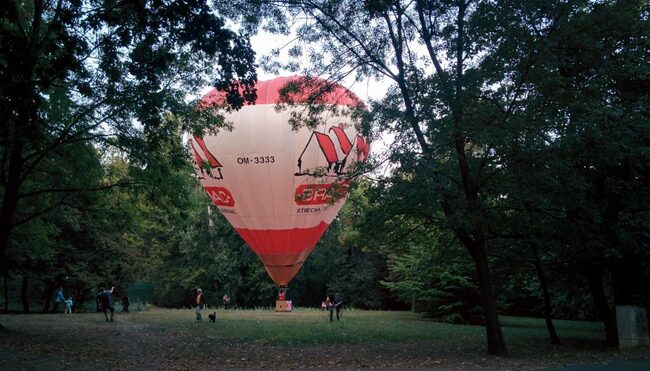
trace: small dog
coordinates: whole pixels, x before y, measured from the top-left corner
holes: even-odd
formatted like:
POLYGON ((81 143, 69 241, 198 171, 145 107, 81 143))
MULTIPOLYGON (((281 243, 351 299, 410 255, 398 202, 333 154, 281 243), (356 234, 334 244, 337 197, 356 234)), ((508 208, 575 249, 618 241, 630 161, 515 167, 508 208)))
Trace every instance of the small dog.
POLYGON ((216 321, 216 311, 214 312, 213 313, 208 315, 209 319, 211 323, 215 323, 216 321))

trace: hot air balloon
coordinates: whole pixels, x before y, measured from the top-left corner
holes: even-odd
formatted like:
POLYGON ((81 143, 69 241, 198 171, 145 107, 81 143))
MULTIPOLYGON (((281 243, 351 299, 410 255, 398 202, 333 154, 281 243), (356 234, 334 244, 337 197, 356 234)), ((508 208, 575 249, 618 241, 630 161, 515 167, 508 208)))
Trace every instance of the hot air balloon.
MULTIPOLYGON (((355 129, 350 117, 327 110, 321 115, 322 123, 315 130, 303 127, 294 131, 289 123, 292 112, 306 107, 298 105, 278 112, 276 105, 280 99, 280 89, 288 83, 298 81, 299 77, 282 77, 256 83, 257 99, 253 105, 245 105, 241 110, 224 113, 225 119, 233 124, 231 130, 222 130, 217 133, 194 137, 188 142, 195 161, 195 171, 203 187, 215 205, 263 263, 269 275, 277 285, 285 288, 298 272, 320 238, 346 201, 336 189, 345 191, 354 163, 367 160, 369 153, 369 141, 355 129)), ((325 84, 331 88, 319 97, 319 103, 347 108, 361 105, 360 99, 344 87, 315 78, 316 83, 325 84)), ((224 103, 224 94, 213 90, 204 96, 199 105, 201 110, 224 103)))

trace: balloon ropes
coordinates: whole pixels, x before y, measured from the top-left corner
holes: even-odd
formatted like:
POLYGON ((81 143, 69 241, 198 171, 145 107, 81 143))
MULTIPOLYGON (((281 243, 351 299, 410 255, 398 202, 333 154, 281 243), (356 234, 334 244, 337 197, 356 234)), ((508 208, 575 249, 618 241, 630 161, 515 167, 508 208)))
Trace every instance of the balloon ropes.
MULTIPOLYGON (((215 205, 264 264, 269 275, 278 286, 286 286, 297 273, 346 200, 348 183, 355 163, 366 161, 370 148, 368 140, 355 128, 349 115, 339 113, 363 104, 354 94, 342 86, 319 79, 310 79, 329 88, 318 99, 318 103, 335 109, 328 109, 319 114, 318 126, 312 129, 304 127, 294 130, 289 123, 294 112, 307 109, 305 104, 295 102, 282 111, 275 108, 281 98, 280 89, 303 78, 297 77, 281 77, 256 83, 257 99, 254 105, 245 105, 240 111, 224 112, 226 121, 232 123, 232 130, 221 130, 215 134, 207 134, 190 139, 190 146, 195 162, 196 173, 203 187, 215 205)), ((224 93, 213 90, 202 98, 199 109, 218 107, 224 103, 224 93)), ((309 93, 299 93, 306 101, 309 93)))

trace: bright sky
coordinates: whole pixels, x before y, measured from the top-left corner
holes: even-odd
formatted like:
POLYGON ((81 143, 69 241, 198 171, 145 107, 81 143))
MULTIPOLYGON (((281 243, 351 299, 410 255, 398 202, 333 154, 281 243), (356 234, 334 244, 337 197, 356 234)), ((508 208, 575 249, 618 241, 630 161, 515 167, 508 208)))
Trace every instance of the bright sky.
MULTIPOLYGON (((273 49, 285 47, 295 36, 290 36, 274 35, 264 32, 260 32, 259 34, 251 38, 251 43, 253 48, 257 54, 258 59, 262 56, 270 53, 273 49)), ((346 87, 351 90, 361 99, 366 102, 370 99, 381 99, 385 94, 389 85, 387 82, 379 82, 368 79, 362 83, 355 83, 352 78, 346 87)), ((261 80, 268 80, 278 76, 264 72, 261 68, 258 71, 258 78, 261 80)), ((290 45, 284 49, 284 54, 281 51, 280 58, 286 58, 286 50, 290 45)), ((290 75, 293 73, 287 72, 280 75, 290 75)))

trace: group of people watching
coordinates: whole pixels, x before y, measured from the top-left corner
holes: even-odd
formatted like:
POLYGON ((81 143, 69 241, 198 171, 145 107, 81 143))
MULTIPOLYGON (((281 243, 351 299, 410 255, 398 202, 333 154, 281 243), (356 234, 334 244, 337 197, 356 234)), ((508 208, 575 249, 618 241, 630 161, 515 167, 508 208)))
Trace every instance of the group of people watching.
MULTIPOLYGON (((97 292, 96 301, 96 306, 97 312, 103 312, 106 320, 106 322, 113 322, 114 313, 113 296, 114 287, 107 289, 100 287, 97 292), (108 312, 110 312, 110 317, 109 319, 108 312)), ((53 301, 54 303, 53 312, 58 312, 60 305, 65 304, 64 314, 72 314, 74 303, 71 296, 66 299, 63 292, 63 287, 60 287, 55 291, 53 301)), ((122 302, 122 312, 129 312, 129 299, 127 295, 124 295, 121 300, 122 302)))
POLYGON ((336 313, 336 318, 338 322, 341 317, 341 311, 343 308, 343 303, 342 296, 338 293, 336 293, 333 302, 328 295, 325 300, 321 304, 321 310, 327 310, 329 313, 329 318, 331 323, 333 320, 334 310, 336 313))
MULTIPOLYGON (((343 308, 343 303, 342 294, 336 293, 332 301, 328 295, 321 305, 321 310, 328 310, 330 322, 334 321, 334 313, 336 313, 336 320, 340 322, 341 316, 341 311, 343 308)), ((196 296, 194 300, 196 317, 197 322, 202 320, 202 312, 207 307, 205 294, 203 293, 202 289, 198 288, 196 290, 196 296)), ((231 304, 231 298, 226 294, 222 297, 222 301, 224 309, 228 309, 231 304)), ((278 297, 279 300, 286 300, 286 289, 280 289, 278 297)))
MULTIPOLYGON (((106 322, 114 322, 114 313, 113 296, 114 286, 109 289, 100 286, 97 295, 97 312, 101 312, 105 315, 106 322), (110 311, 110 317, 107 315, 110 311)), ((332 322, 334 317, 334 312, 336 312, 336 318, 338 322, 341 317, 341 311, 343 307, 343 302, 341 294, 337 293, 332 301, 328 295, 321 305, 321 310, 328 310, 330 322, 332 322)), ((65 298, 63 292, 63 288, 59 287, 55 292, 54 297, 54 313, 58 310, 58 305, 65 304, 65 314, 72 314, 73 304, 72 297, 65 298)), ((196 288, 195 306, 196 320, 201 322, 203 310, 207 307, 205 295, 201 288, 196 288)), ((129 297, 125 295, 122 299, 122 312, 129 312, 129 297)), ((231 304, 231 299, 226 293, 222 298, 223 308, 228 309, 231 304)), ((280 290, 279 295, 279 300, 285 300, 285 290, 280 290)))
POLYGON ((108 313, 110 310, 110 322, 113 322, 114 310, 113 302, 112 298, 112 294, 114 290, 114 286, 110 290, 100 287, 98 291, 97 300, 97 312, 103 312, 107 323, 109 322, 108 313))
POLYGON ((59 305, 65 304, 65 309, 64 313, 67 314, 72 314, 73 305, 73 301, 71 296, 66 299, 65 298, 63 293, 63 289, 64 288, 60 287, 55 291, 54 298, 54 306, 53 310, 55 313, 58 312, 59 305))
MULTIPOLYGON (((206 297, 201 288, 196 288, 196 296, 194 302, 196 306, 195 310, 197 322, 202 320, 202 314, 203 310, 207 308, 206 297)), ((222 302, 224 309, 229 309, 231 305, 231 299, 226 293, 222 298, 222 302)))
MULTIPOLYGON (((107 322, 114 322, 114 313, 113 296, 114 286, 109 289, 100 287, 97 294, 97 312, 103 312, 107 322), (110 312, 110 319, 107 313, 110 312)), ((334 312, 336 312, 336 318, 338 322, 341 317, 341 311, 343 308, 343 303, 342 296, 337 292, 332 301, 328 295, 321 305, 321 310, 328 310, 330 322, 332 322, 334 317, 334 312)), ((58 305, 65 304, 65 314, 72 314, 73 304, 72 296, 65 299, 63 292, 63 288, 59 287, 55 292, 54 297, 54 313, 58 310, 58 305)), ((196 320, 201 322, 203 310, 207 307, 205 295, 201 288, 196 288, 195 306, 196 320)), ((129 312, 129 297, 125 295, 122 299, 122 312, 129 312)), ((228 309, 231 304, 231 299, 226 293, 222 298, 223 308, 228 309)), ((279 294, 279 300, 285 300, 285 290, 281 290, 279 294)))

